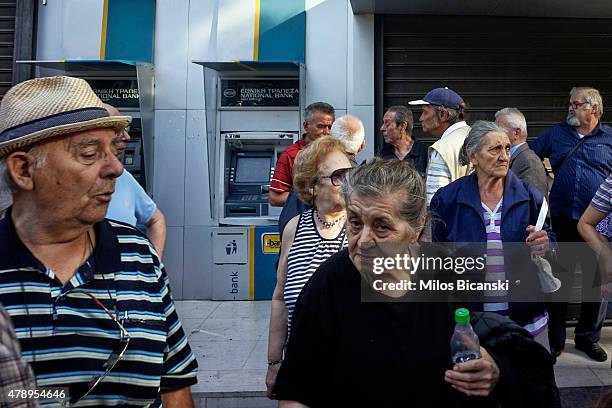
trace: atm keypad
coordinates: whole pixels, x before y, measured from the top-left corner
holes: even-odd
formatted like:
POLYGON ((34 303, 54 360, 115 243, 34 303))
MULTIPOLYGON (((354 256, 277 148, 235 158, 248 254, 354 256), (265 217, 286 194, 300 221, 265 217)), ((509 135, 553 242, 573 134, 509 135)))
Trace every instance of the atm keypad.
POLYGON ((255 201, 259 199, 259 195, 244 195, 239 199, 242 201, 255 201))

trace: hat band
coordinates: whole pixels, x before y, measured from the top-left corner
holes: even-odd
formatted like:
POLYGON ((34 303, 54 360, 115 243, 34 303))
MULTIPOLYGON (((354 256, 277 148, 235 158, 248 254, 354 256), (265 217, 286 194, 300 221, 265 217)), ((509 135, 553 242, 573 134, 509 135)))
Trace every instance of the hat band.
POLYGON ((58 126, 73 124, 106 117, 110 116, 104 108, 91 107, 93 108, 84 108, 71 111, 63 112, 31 121, 6 129, 0 133, 0 143, 14 140, 33 133, 58 126))

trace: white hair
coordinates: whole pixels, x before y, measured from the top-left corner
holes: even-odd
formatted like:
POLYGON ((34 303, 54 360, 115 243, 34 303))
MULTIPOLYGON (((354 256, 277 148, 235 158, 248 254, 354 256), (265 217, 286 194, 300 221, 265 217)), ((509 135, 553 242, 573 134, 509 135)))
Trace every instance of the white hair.
POLYGON ((11 184, 9 178, 7 165, 5 158, 0 161, 0 212, 4 211, 7 208, 12 204, 12 195, 11 184))
POLYGON ((332 136, 341 141, 344 145, 347 153, 354 155, 356 154, 363 143, 365 136, 365 130, 363 124, 360 119, 352 115, 345 115, 335 120, 333 124, 330 132, 332 136))
POLYGON ((505 117, 508 124, 514 128, 520 128, 524 136, 527 136, 527 125, 526 120, 522 112, 516 108, 507 107, 500 110, 495 113, 495 120, 499 117, 505 117))

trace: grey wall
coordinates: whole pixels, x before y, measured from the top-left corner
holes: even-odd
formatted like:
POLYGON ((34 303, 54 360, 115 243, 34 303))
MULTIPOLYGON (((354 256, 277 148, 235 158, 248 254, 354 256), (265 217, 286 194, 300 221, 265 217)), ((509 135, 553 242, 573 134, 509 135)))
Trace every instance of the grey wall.
MULTIPOLYGON (((220 1, 156 0, 155 55, 155 132, 153 188, 153 198, 166 216, 168 227, 168 238, 164 258, 175 298, 210 299, 212 266, 211 233, 216 221, 211 217, 208 171, 209 128, 206 123, 203 72, 202 66, 192 63, 193 60, 212 61, 216 60, 219 49, 223 50, 222 36, 218 36, 216 24, 220 1)), ((372 156, 374 124, 374 97, 373 93, 374 73, 374 22, 372 14, 354 16, 348 0, 306 0, 306 104, 320 100, 328 101, 336 107, 339 115, 349 112, 359 116, 363 120, 366 130, 368 148, 359 158, 372 156)), ((60 59, 66 45, 59 31, 51 29, 51 22, 64 17, 60 7, 63 1, 49 2, 49 8, 39 8, 38 27, 37 59, 60 59)), ((92 50, 93 56, 99 50, 92 50)))

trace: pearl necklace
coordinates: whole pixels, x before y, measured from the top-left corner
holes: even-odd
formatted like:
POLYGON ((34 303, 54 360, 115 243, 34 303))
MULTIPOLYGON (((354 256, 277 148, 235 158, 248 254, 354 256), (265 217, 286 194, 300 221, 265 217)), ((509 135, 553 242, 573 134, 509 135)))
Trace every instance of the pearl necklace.
POLYGON ((320 216, 318 212, 319 211, 315 209, 314 213, 316 217, 321 224, 324 229, 329 229, 333 227, 338 224, 339 224, 340 221, 344 220, 345 216, 346 215, 343 215, 336 219, 330 222, 324 221, 320 216))

